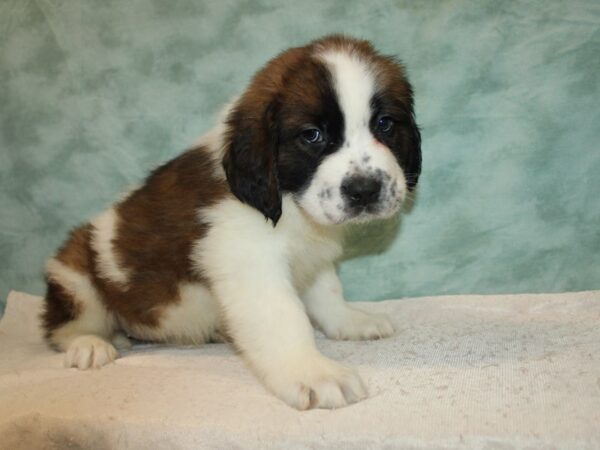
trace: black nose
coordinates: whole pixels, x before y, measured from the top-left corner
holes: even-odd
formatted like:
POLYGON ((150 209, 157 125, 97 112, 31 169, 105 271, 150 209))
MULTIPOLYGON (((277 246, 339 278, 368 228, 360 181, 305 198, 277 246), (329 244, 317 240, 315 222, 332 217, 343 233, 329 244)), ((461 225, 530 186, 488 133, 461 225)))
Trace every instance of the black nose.
POLYGON ((352 207, 366 206, 373 203, 377 202, 382 185, 381 181, 379 179, 371 177, 354 176, 346 178, 341 184, 341 191, 344 196, 352 207))

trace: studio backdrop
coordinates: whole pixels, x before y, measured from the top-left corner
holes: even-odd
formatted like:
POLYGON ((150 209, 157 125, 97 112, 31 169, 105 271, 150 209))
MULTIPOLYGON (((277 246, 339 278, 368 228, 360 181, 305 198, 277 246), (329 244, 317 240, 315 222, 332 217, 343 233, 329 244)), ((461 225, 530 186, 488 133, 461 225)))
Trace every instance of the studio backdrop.
POLYGON ((511 1, 275 0, 164 0, 144 1, 0 0, 0 302, 12 288, 39 294, 44 290, 42 270, 45 259, 60 245, 70 228, 96 214, 156 166, 187 148, 214 123, 214 116, 229 98, 241 92, 253 73, 278 52, 333 32, 369 39, 383 53, 395 55, 404 62, 415 89, 417 119, 423 135, 423 173, 417 193, 401 219, 351 230, 355 241, 340 269, 348 299, 376 300, 385 298, 455 293, 554 292, 600 288, 600 4, 597 0, 579 1, 546 0, 511 1))

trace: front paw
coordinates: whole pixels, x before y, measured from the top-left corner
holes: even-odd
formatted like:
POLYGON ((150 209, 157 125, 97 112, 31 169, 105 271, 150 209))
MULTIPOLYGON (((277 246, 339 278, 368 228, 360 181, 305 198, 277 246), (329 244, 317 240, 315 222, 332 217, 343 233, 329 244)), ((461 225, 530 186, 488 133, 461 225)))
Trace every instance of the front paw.
POLYGON ((394 328, 391 322, 387 316, 383 314, 377 314, 367 313, 357 309, 347 307, 340 316, 328 318, 327 322, 320 325, 326 336, 332 339, 343 340, 365 340, 378 339, 390 336, 394 333, 394 328))
POLYGON ((72 367, 76 367, 82 370, 92 368, 96 369, 114 361, 118 357, 118 353, 114 346, 99 336, 91 335, 81 335, 73 340, 70 344, 65 355, 64 365, 68 368, 72 367))
POLYGON ((272 372, 265 374, 264 381, 268 388, 279 398, 294 408, 301 410, 312 408, 325 408, 330 409, 343 407, 349 404, 357 402, 367 396, 367 391, 360 377, 352 370, 320 355, 310 358, 301 358, 289 364, 274 367, 272 372))

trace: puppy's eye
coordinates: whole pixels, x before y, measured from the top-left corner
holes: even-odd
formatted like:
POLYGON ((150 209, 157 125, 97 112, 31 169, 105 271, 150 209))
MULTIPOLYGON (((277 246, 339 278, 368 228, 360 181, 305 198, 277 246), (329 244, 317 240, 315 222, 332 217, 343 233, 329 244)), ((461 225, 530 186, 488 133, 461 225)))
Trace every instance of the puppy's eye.
POLYGON ((380 132, 387 134, 391 132, 394 126, 394 122, 392 118, 388 116, 384 116, 380 118, 379 119, 377 125, 380 132))
POLYGON ((304 130, 301 134, 301 137, 304 142, 311 145, 317 144, 323 142, 323 136, 321 131, 317 128, 312 128, 304 130))

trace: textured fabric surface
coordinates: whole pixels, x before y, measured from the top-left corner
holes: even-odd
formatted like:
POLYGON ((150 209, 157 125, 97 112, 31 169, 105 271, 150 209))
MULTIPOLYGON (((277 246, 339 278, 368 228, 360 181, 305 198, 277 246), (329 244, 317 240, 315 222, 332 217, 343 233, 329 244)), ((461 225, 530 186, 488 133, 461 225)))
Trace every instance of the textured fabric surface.
POLYGON ((600 291, 544 295, 436 297, 360 304, 363 309, 390 313, 398 333, 386 340, 365 342, 335 342, 319 337, 318 344, 323 353, 358 369, 369 387, 370 397, 363 402, 334 411, 320 410, 297 412, 267 393, 228 346, 219 343, 197 348, 137 346, 113 364, 92 372, 61 368, 63 355, 51 352, 42 344, 36 320, 41 298, 12 292, 0 329, 0 449, 63 448, 125 449, 232 448, 338 448, 362 450, 372 448, 435 449, 473 448, 482 449, 596 449, 600 447, 600 291))
POLYGON ((341 273, 349 298, 365 300, 450 293, 489 293, 570 291, 600 288, 600 209, 597 198, 600 188, 600 5, 597 0, 454 1, 420 0, 284 0, 155 1, 139 0, 1 0, 0 13, 0 298, 5 298, 10 288, 42 293, 42 262, 64 239, 69 228, 95 214, 158 163, 173 157, 207 129, 222 104, 241 90, 252 74, 277 52, 331 32, 343 32, 370 39, 383 52, 397 55, 405 62, 416 90, 416 113, 423 132, 424 171, 415 206, 400 224, 386 223, 358 232, 362 243, 351 251, 357 258, 344 264, 341 273))

